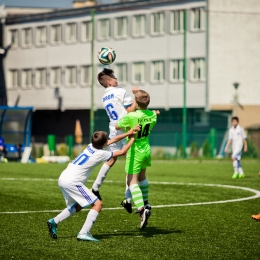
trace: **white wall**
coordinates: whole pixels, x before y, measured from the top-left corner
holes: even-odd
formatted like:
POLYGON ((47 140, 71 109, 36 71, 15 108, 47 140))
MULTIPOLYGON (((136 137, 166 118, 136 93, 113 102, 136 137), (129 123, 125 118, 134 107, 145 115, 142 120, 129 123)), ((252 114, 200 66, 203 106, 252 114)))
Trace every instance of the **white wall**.
POLYGON ((241 83, 238 90, 240 103, 244 105, 260 105, 260 82, 259 78, 260 58, 260 0, 209 0, 209 89, 209 100, 210 106, 218 106, 231 105, 234 93, 233 82, 241 83))
MULTIPOLYGON (((130 92, 132 87, 131 76, 131 63, 137 61, 145 61, 147 66, 147 79, 145 84, 138 86, 151 94, 151 106, 161 108, 182 107, 183 103, 183 84, 174 84, 169 81, 169 59, 183 58, 183 34, 170 34, 168 31, 165 35, 158 37, 154 37, 150 35, 149 24, 147 27, 147 35, 143 38, 135 39, 130 35, 124 40, 117 40, 113 38, 106 41, 95 41, 95 57, 97 68, 98 64, 96 57, 97 50, 104 46, 111 46, 116 50, 117 54, 116 62, 126 62, 128 66, 129 81, 125 87, 130 92), (165 60, 166 70, 166 79, 164 83, 160 84, 152 84, 150 78, 150 63, 154 60, 165 60)), ((67 44, 63 42, 60 45, 54 46, 48 43, 46 46, 41 48, 34 46, 28 49, 19 48, 14 50, 10 50, 6 59, 5 66, 7 77, 10 69, 16 69, 20 70, 28 68, 34 69, 43 67, 49 69, 54 66, 60 66, 63 68, 70 65, 76 65, 79 71, 81 65, 90 65, 90 43, 84 43, 78 41, 74 44, 67 44)), ((37 89, 33 87, 29 91, 19 88, 15 90, 8 89, 8 101, 9 105, 14 105, 17 95, 21 96, 19 105, 24 106, 33 106, 37 109, 56 109, 58 105, 58 101, 54 97, 54 88, 47 86, 43 89, 37 89)), ((164 11, 168 16, 170 10, 179 10, 185 8, 200 7, 205 5, 204 1, 191 2, 184 4, 176 3, 170 3, 156 7, 150 7, 126 11, 102 13, 96 13, 96 20, 103 18, 111 18, 112 25, 114 17, 128 16, 130 22, 132 16, 136 13, 146 14, 150 25, 150 13, 158 11, 164 11)), ((63 83, 60 87, 60 94, 63 98, 63 109, 85 109, 90 107, 90 87, 83 88, 79 84, 75 87, 66 87, 63 83)), ((190 58, 206 57, 206 32, 192 32, 188 31, 187 36, 187 43, 188 73, 189 71, 189 62, 190 58)), ((6 26, 6 35, 8 35, 10 29, 17 28, 21 31, 22 28, 31 27, 35 28, 41 25, 49 26, 53 24, 65 24, 69 22, 80 22, 90 20, 89 16, 85 14, 81 16, 70 17, 37 22, 33 21, 6 26)), ((205 107, 205 82, 195 83, 188 80, 187 85, 187 107, 205 107)), ((96 108, 102 108, 101 100, 104 90, 97 82, 95 88, 95 100, 96 108)), ((10 43, 9 38, 6 37, 6 46, 10 43)), ((165 27, 169 27, 169 20, 165 27)), ((129 24, 129 31, 131 31, 131 24, 129 24)))

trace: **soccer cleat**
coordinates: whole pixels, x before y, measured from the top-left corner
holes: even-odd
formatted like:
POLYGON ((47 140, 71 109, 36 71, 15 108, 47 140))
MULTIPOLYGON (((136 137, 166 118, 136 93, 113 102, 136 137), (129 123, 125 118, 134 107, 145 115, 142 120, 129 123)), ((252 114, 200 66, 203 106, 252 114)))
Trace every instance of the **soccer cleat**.
POLYGON ((91 191, 97 198, 98 196, 98 199, 102 201, 101 195, 100 195, 99 191, 95 191, 92 187, 91 191))
POLYGON ((232 177, 234 179, 238 178, 238 173, 234 173, 232 177))
POLYGON ((54 239, 57 239, 57 225, 54 220, 55 219, 49 219, 47 222, 47 224, 50 236, 54 239))
POLYGON ((245 178, 245 174, 239 174, 238 177, 239 179, 244 178, 245 178))
MULTIPOLYGON (((148 203, 147 202, 144 206, 144 210, 145 209, 151 210, 152 208, 150 204, 148 203)), ((135 211, 135 214, 139 213, 139 211, 137 208, 135 211)))
POLYGON ((132 212, 132 204, 126 201, 128 200, 125 199, 121 202, 121 206, 125 208, 128 213, 131 214, 132 212))
POLYGON ((90 234, 92 233, 88 232, 85 234, 78 234, 77 236, 77 240, 82 241, 89 241, 98 242, 100 241, 96 239, 90 234))
POLYGON ((251 218, 257 221, 260 221, 260 213, 256 215, 252 215, 251 217, 253 217, 251 218))
POLYGON ((151 213, 149 209, 147 209, 141 208, 143 209, 139 211, 141 220, 140 227, 142 229, 143 229, 147 226, 148 222, 148 218, 150 217, 151 213))

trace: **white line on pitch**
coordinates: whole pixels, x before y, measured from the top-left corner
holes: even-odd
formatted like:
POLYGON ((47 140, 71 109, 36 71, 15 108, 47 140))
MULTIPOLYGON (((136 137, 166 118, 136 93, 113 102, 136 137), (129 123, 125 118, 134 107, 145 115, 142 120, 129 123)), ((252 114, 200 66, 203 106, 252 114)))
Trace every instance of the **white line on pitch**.
MULTIPOLYGON (((251 192, 255 194, 254 196, 247 197, 235 199, 218 201, 208 202, 189 203, 187 204, 177 204, 161 205, 157 205, 151 207, 155 208, 178 207, 185 206, 209 205, 212 204, 220 204, 227 203, 238 202, 259 198, 260 196, 260 191, 253 189, 245 187, 235 186, 230 185, 214 184, 193 183, 188 183, 168 182, 149 182, 152 184, 174 185, 187 185, 200 186, 223 187, 221 188, 238 189, 243 190, 251 192)), ((40 211, 28 211, 8 212, 0 212, 0 214, 19 214, 40 213, 44 213, 59 212, 62 210, 44 210, 40 211)), ((117 207, 113 208, 103 208, 103 210, 117 210, 124 209, 121 207, 117 207)), ((106 182, 123 182, 121 181, 117 181, 110 180, 106 182)))

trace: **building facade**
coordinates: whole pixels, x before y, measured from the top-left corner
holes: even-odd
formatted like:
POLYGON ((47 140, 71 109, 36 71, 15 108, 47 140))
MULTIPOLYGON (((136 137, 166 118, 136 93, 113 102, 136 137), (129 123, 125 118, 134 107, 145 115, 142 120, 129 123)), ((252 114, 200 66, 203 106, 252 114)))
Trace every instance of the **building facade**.
MULTIPOLYGON (((181 112, 183 101, 184 9, 187 13, 187 43, 186 47, 188 128, 192 140, 192 133, 199 132, 208 133, 210 127, 218 127, 221 137, 226 129, 233 107, 232 101, 234 93, 233 82, 239 82, 239 100, 245 110, 239 110, 239 116, 245 118, 243 123, 249 126, 260 122, 259 113, 254 113, 260 110, 260 85, 257 70, 260 64, 259 54, 260 14, 260 6, 257 0, 244 1, 218 0, 176 0, 154 1, 135 1, 95 6, 95 26, 94 49, 95 55, 102 46, 111 46, 116 50, 117 56, 116 61, 109 67, 114 70, 120 85, 130 93, 132 86, 138 86, 151 94, 151 107, 161 109, 163 114, 157 126, 158 136, 164 136, 166 132, 181 132, 181 112), (251 120, 247 115, 251 114, 251 120)), ((5 46, 12 44, 5 61, 5 69, 8 103, 11 107, 19 101, 20 106, 35 106, 37 117, 47 117, 53 110, 57 114, 66 111, 75 117, 78 110, 90 110, 91 60, 91 20, 90 13, 91 7, 74 9, 60 10, 39 14, 8 16, 5 25, 5 46)), ((96 125, 97 129, 106 129, 108 121, 102 107, 101 98, 105 89, 95 81, 95 95, 96 125)), ((95 75, 104 68, 95 58, 95 75)), ((172 137, 169 145, 178 145, 172 137)), ((85 122, 85 128, 88 135, 88 122, 85 122)), ((35 125, 35 135, 39 131, 35 125)), ((40 122, 45 120, 37 120, 40 129, 40 122)))

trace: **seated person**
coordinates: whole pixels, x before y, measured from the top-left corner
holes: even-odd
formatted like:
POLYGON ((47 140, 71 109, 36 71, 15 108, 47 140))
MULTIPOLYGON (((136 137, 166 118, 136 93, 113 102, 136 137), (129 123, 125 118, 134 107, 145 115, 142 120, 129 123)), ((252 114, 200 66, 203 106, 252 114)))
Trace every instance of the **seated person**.
POLYGON ((5 148, 4 139, 1 135, 0 138, 0 162, 2 161, 6 161, 5 157, 7 153, 5 148))

